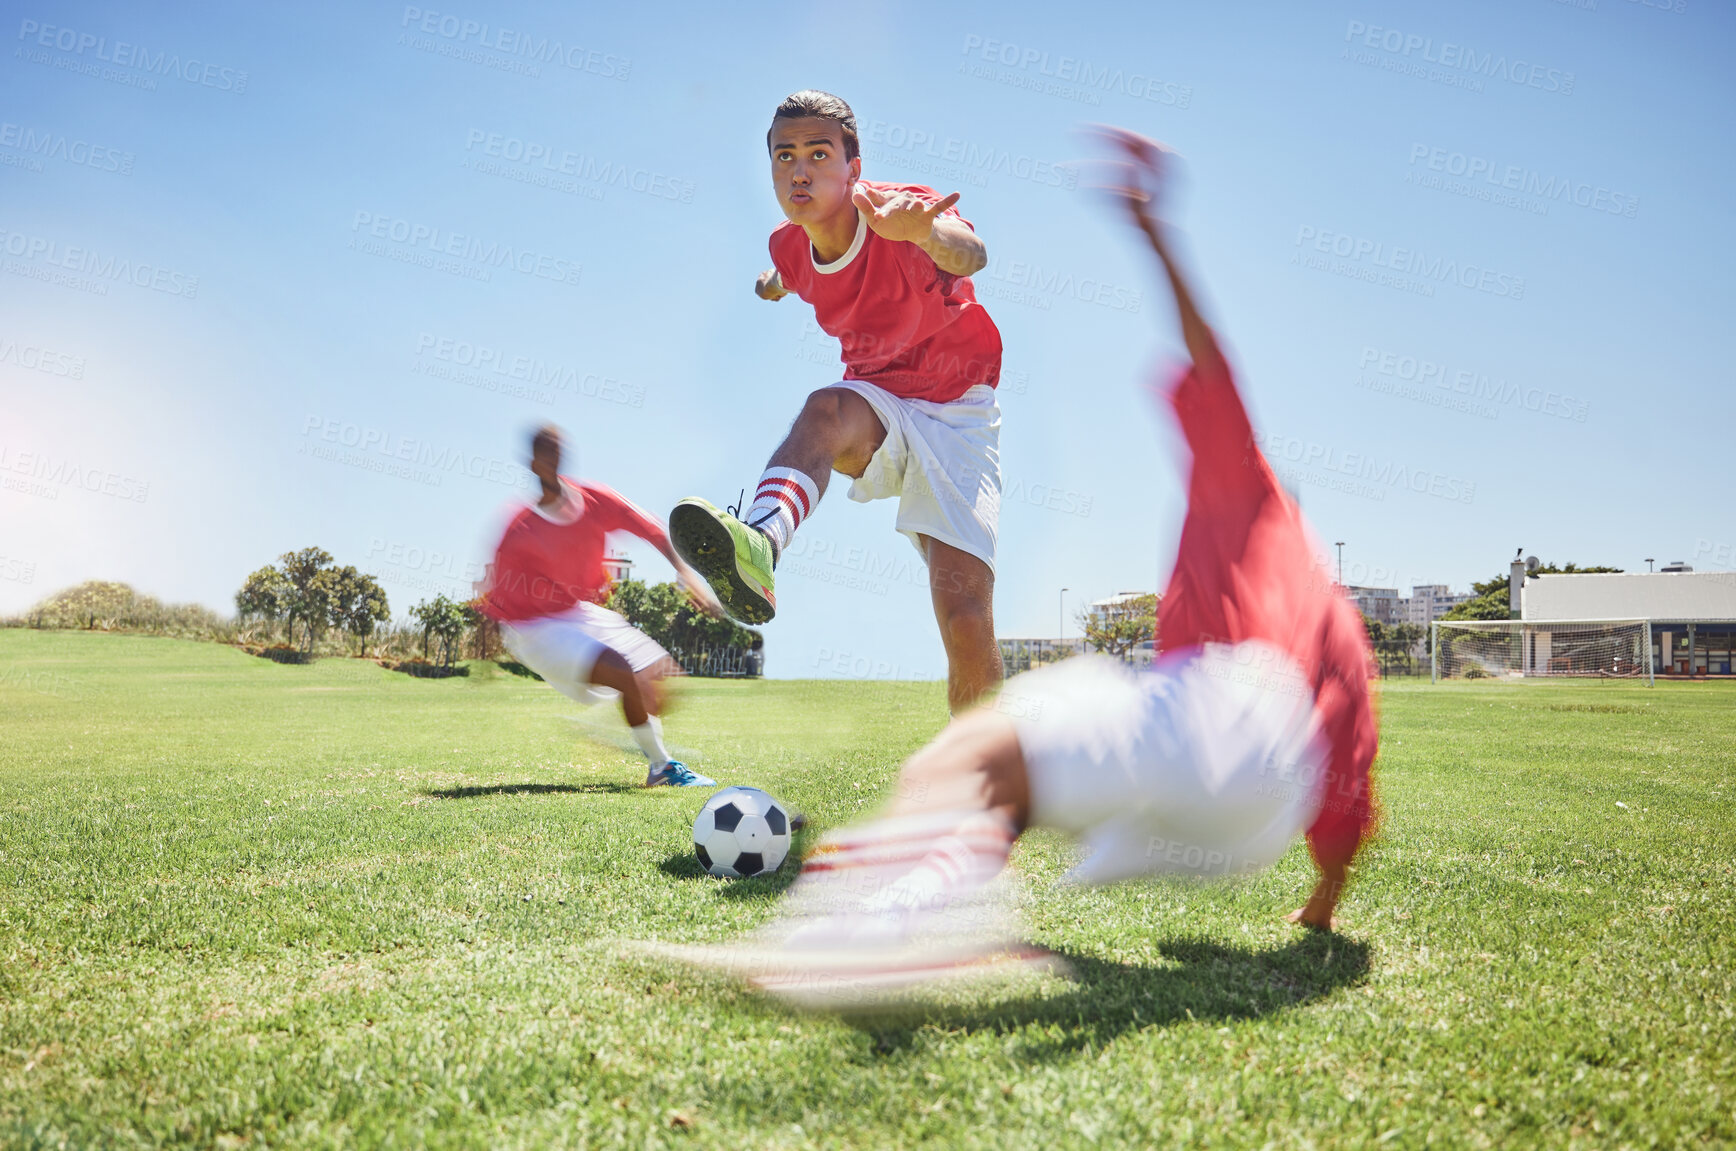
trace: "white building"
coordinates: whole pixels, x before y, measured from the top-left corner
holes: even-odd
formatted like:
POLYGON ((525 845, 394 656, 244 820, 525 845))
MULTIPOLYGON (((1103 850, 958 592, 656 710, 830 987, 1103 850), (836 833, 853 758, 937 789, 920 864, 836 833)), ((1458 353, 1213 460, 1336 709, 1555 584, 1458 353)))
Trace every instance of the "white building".
POLYGON ((1606 573, 1525 575, 1520 590, 1520 619, 1528 624, 1573 621, 1643 621, 1651 624, 1653 665, 1658 675, 1736 675, 1736 571, 1694 572, 1682 565, 1670 565, 1676 569, 1650 573, 1606 573))
POLYGON ((630 579, 633 566, 633 562, 624 552, 605 556, 603 564, 606 573, 613 582, 618 583, 630 579))
POLYGON ((1122 591, 1104 599, 1091 602, 1086 609, 1087 616, 1092 626, 1102 628, 1115 618, 1129 614, 1136 610, 1136 605, 1141 598, 1153 596, 1155 592, 1145 591, 1122 591))

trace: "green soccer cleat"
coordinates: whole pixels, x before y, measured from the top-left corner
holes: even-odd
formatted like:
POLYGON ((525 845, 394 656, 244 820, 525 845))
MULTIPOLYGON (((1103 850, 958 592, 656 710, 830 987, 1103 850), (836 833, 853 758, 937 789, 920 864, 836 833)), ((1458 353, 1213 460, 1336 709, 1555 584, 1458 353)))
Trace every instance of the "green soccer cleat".
POLYGON ((729 614, 742 623, 753 625, 768 623, 775 615, 772 543, 759 531, 702 499, 693 497, 680 501, 671 512, 669 523, 671 542, 681 558, 705 578, 729 614))

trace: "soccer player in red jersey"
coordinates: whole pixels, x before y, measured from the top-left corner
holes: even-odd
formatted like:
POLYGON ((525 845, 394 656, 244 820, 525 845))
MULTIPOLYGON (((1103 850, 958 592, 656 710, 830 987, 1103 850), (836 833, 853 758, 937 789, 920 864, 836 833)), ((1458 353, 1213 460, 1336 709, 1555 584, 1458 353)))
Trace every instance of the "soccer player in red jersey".
POLYGON ((545 425, 532 438, 530 468, 541 484, 540 499, 519 509, 509 521, 483 579, 480 611, 499 623, 507 651, 565 695, 584 704, 594 700, 593 687, 618 692, 625 719, 649 763, 645 786, 715 786, 715 782, 669 757, 661 729, 661 679, 680 670, 662 646, 603 605, 612 589, 603 561, 607 534, 624 530, 651 544, 674 565, 681 583, 702 610, 717 616, 722 610, 703 581, 672 550, 664 526, 607 486, 560 475, 562 440, 558 429, 545 425))
POLYGON ((787 218, 770 236, 773 268, 760 275, 755 292, 772 302, 792 293, 813 305, 819 327, 840 340, 844 379, 810 394, 786 438, 771 456, 749 507, 737 517, 696 498, 682 501, 669 517, 674 546, 709 582, 731 614, 748 623, 768 622, 774 614, 773 568, 797 528, 815 509, 834 470, 851 478, 850 499, 899 498, 896 528, 913 542, 927 565, 933 606, 949 665, 949 705, 959 713, 1000 681, 1002 667, 992 616, 995 547, 1001 491, 998 449, 1001 339, 968 278, 988 263, 984 244, 954 207, 958 193, 942 197, 926 186, 863 182, 855 117, 845 101, 828 93, 802 90, 779 104, 767 138, 775 193, 787 218))
POLYGON ((1351 861, 1375 822, 1372 771, 1378 732, 1369 694, 1370 647, 1359 616, 1329 579, 1302 515, 1256 445, 1229 367, 1172 253, 1170 232, 1152 210, 1165 179, 1166 152, 1158 144, 1118 129, 1103 130, 1120 155, 1116 192, 1156 254, 1172 288, 1191 365, 1167 394, 1192 454, 1189 502, 1173 574, 1158 613, 1160 659, 1146 672, 1103 657, 1081 656, 1009 680, 995 704, 959 718, 903 766, 895 803, 885 817, 830 834, 806 862, 779 920, 760 936, 770 951, 746 952, 721 963, 790 998, 828 1004, 979 965, 1014 940, 985 926, 981 898, 1004 868, 1013 841, 1029 827, 1057 828, 1081 840, 1086 854, 1067 879, 1100 884, 1160 873, 1223 876, 1266 868, 1304 833, 1320 876, 1305 904, 1288 917, 1313 929, 1332 930, 1351 861))

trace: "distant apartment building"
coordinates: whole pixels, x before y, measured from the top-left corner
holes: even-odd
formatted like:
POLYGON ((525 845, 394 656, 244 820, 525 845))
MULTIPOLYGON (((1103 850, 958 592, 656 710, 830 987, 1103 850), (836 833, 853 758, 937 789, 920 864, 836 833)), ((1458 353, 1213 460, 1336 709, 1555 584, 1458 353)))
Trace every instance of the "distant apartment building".
POLYGON ((1367 617, 1382 624, 1410 623, 1426 625, 1440 618, 1455 605, 1472 598, 1469 593, 1455 593, 1446 585, 1415 585, 1408 597, 1400 596, 1396 588, 1380 588, 1353 586, 1345 588, 1346 597, 1367 617))
POLYGON ((1402 622, 1426 625, 1440 619, 1454 606, 1473 598, 1469 593, 1456 593, 1451 591, 1447 585, 1421 585, 1412 587, 1411 595, 1399 601, 1402 622))
POLYGON ((1383 625, 1405 621, 1400 609, 1401 600, 1397 588, 1374 588, 1353 585, 1344 589, 1347 598, 1368 618, 1383 625))

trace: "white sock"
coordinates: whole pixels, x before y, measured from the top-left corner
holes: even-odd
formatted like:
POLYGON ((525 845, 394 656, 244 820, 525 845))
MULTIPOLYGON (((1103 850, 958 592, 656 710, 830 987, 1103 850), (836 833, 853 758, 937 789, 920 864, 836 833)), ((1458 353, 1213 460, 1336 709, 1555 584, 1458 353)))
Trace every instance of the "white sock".
POLYGON ((1017 834, 1007 822, 987 812, 954 812, 883 818, 829 834, 805 864, 797 885, 806 887, 826 911, 861 911, 870 912, 936 910, 990 882, 1004 867, 1017 834))
POLYGON ((795 469, 769 466, 763 474, 756 489, 756 495, 745 517, 745 523, 760 530, 771 540, 775 560, 785 548, 796 529, 812 512, 820 497, 818 485, 807 475, 795 469))
POLYGON ((955 900, 972 893, 990 881, 1005 867, 1015 836, 1012 827, 997 817, 982 813, 968 817, 932 841, 915 866, 868 901, 869 912, 940 912, 955 900))
POLYGON ((651 715, 645 723, 630 729, 636 741, 646 756, 653 770, 659 769, 671 761, 665 747, 659 718, 651 715))

